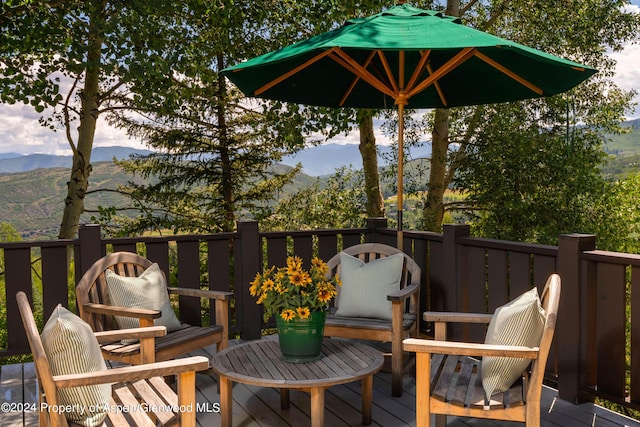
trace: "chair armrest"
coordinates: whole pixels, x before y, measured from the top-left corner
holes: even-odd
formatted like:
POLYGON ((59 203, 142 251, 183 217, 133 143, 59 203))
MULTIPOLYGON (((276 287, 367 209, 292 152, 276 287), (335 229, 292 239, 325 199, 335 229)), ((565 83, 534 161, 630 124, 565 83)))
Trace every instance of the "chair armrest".
POLYGON ((111 330, 107 331, 93 332, 99 343, 106 343, 111 341, 135 339, 152 338, 165 336, 167 332, 165 326, 151 326, 151 327, 111 330))
POLYGON ((231 292, 220 291, 199 289, 184 288, 174 287, 168 287, 167 289, 170 294, 203 298, 219 300, 229 300, 235 295, 231 292))
POLYGON ((161 317, 161 312, 157 310, 142 309, 136 308, 131 308, 107 305, 103 304, 90 303, 83 305, 83 309, 88 312, 93 313, 107 315, 112 315, 142 319, 156 319, 161 317))
POLYGON ((428 311, 423 313, 423 320, 430 322, 460 323, 483 323, 488 324, 493 316, 492 314, 476 313, 448 312, 438 312, 428 311))
POLYGON ((539 354, 539 347, 511 346, 456 342, 429 340, 413 338, 408 338, 403 341, 403 346, 404 350, 418 353, 445 354, 445 355, 452 354, 464 356, 481 356, 510 357, 532 359, 537 359, 539 354))
POLYGON ((205 370, 209 368, 209 359, 203 356, 195 356, 193 357, 176 359, 168 361, 137 365, 123 367, 77 374, 62 375, 52 377, 59 388, 64 388, 101 384, 133 381, 155 377, 170 376, 187 372, 200 371, 205 370))
POLYGON ((401 301, 405 300, 419 291, 419 286, 414 284, 413 285, 409 285, 399 290, 387 295, 387 300, 392 301, 401 301))

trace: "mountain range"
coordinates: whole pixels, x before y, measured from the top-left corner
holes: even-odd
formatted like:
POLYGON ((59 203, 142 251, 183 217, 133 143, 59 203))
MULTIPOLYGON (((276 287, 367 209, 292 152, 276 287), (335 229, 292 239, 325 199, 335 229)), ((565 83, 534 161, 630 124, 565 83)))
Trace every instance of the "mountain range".
MULTIPOLYGON (((332 174, 337 168, 351 166, 355 169, 360 169, 362 165, 362 160, 357 144, 326 144, 307 148, 295 154, 284 158, 280 163, 292 167, 299 163, 303 165, 303 173, 310 176, 322 176, 332 174)), ((55 167, 70 168, 72 163, 72 157, 67 155, 33 154, 25 155, 17 153, 0 153, 0 174, 26 172, 41 168, 51 168, 55 167)), ((126 159, 132 154, 149 154, 150 150, 143 150, 126 147, 112 146, 114 147, 95 147, 92 152, 92 164, 104 161, 110 161, 114 158, 119 159, 126 159)), ((392 149, 388 146, 379 146, 379 166, 386 166, 392 158, 392 149)), ((430 155, 430 145, 412 148, 410 152, 411 158, 425 157, 430 155)))
MULTIPOLYGON (((42 168, 70 168, 72 164, 72 156, 44 154, 31 154, 25 155, 17 153, 0 153, 0 173, 16 173, 29 171, 42 168)), ((129 155, 134 153, 141 154, 147 154, 152 151, 147 150, 143 150, 126 147, 115 147, 97 147, 92 150, 91 159, 93 163, 107 161, 111 161, 115 158, 120 159, 127 159, 129 155)))
MULTIPOLYGON (((323 176, 332 174, 338 168, 351 166, 357 170, 362 169, 362 158, 357 144, 325 144, 306 148, 293 155, 285 157, 281 162, 286 165, 291 166, 301 163, 303 167, 302 172, 311 176, 323 176)), ((387 166, 397 158, 394 154, 391 146, 378 146, 378 161, 380 167, 387 166)), ((424 158, 430 156, 431 150, 431 144, 425 143, 420 146, 412 147, 405 154, 410 159, 424 158)))
MULTIPOLYGON (((362 168, 362 160, 357 144, 341 144, 330 143, 306 148, 293 155, 287 156, 280 163, 292 167, 299 163, 303 166, 302 173, 314 177, 330 175, 338 168, 351 166, 356 170, 362 168)), ((15 153, 0 153, 0 174, 25 172, 41 168, 63 167, 68 169, 73 161, 70 155, 31 154, 27 155, 15 153)), ((630 133, 616 136, 614 145, 607 144, 605 148, 609 154, 624 157, 638 152, 640 147, 640 119, 623 122, 623 127, 631 129, 630 133)), ((110 147, 95 147, 92 152, 92 163, 110 161, 114 158, 125 159, 134 153, 139 154, 147 154, 151 151, 125 147, 114 146, 110 147)), ((431 153, 431 143, 424 143, 419 146, 411 147, 406 154, 410 160, 429 157, 431 153)), ((378 146, 379 154, 379 166, 383 167, 396 160, 391 146, 378 146)))

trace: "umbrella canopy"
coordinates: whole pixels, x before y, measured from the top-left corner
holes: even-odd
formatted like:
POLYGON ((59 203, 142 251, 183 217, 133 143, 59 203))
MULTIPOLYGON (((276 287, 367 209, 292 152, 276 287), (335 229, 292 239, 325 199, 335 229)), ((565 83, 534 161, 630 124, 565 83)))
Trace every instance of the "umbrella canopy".
POLYGON ((553 95, 568 90, 594 74, 597 70, 462 25, 460 20, 435 11, 425 10, 402 4, 369 17, 349 20, 341 27, 267 54, 246 61, 221 71, 246 95, 301 104, 335 107, 376 108, 398 108, 399 116, 398 224, 401 231, 402 213, 403 108, 430 108, 463 106, 503 102, 553 95))

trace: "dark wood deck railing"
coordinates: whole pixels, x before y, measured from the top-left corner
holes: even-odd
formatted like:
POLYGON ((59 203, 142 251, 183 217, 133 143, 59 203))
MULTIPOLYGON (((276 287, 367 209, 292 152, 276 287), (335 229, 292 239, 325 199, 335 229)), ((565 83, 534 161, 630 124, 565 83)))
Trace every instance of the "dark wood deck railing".
MULTIPOLYGON (((640 255, 595 251, 595 235, 560 235, 558 246, 536 245, 471 237, 467 225, 446 225, 443 233, 404 231, 404 249, 422 268, 421 310, 489 312, 535 285, 542 285, 551 271, 561 274, 563 287, 560 312, 554 347, 547 370, 564 400, 578 402, 600 396, 636 409, 640 408, 640 317, 631 314, 640 310, 640 255)), ((260 232, 256 222, 239 222, 236 232, 205 235, 184 235, 129 238, 101 238, 99 226, 81 226, 78 239, 0 244, 0 260, 4 261, 4 287, 7 304, 7 347, 0 350, 0 357, 28 353, 28 346, 13 299, 20 289, 37 300, 33 303, 41 315, 48 315, 58 303, 73 307, 73 285, 92 263, 106 253, 123 250, 137 252, 158 263, 175 286, 198 287, 204 282, 213 289, 234 291, 235 295, 232 305, 230 333, 245 339, 259 338, 263 329, 273 324, 263 322, 261 309, 248 294, 248 284, 263 265, 283 265, 287 255, 294 253, 308 263, 313 254, 326 260, 343 248, 365 241, 396 245, 396 231, 388 228, 384 219, 370 219, 365 228, 351 229, 280 232, 260 232), (42 292, 32 289, 34 273, 42 277, 42 292)), ((198 325, 208 318, 203 301, 178 301, 181 319, 198 325)), ((454 339, 482 339, 483 330, 460 326, 449 331, 454 339)), ((430 325, 422 323, 421 330, 429 334, 430 325)))

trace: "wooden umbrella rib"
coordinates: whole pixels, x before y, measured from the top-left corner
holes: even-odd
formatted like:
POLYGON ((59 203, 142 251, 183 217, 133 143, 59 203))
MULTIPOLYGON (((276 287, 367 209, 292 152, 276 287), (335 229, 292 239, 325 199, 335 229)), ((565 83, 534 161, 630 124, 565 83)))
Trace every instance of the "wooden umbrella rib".
MULTIPOLYGON (((361 77, 358 75, 356 75, 347 90, 342 97, 338 105, 342 107, 348 98, 351 94, 357 83, 360 79, 361 77)), ((367 58, 363 64, 363 68, 367 68, 376 53, 375 51, 372 51, 367 58)))
POLYGON ((408 94, 408 98, 422 91, 442 77, 460 65, 473 55, 475 48, 465 48, 453 57, 431 75, 419 84, 410 90, 408 94))
POLYGON ((428 50, 421 52, 421 57, 417 65, 414 70, 410 79, 406 86, 405 90, 411 90, 415 84, 419 76, 421 71, 429 57, 431 50, 428 50))
POLYGON ((254 96, 258 96, 264 92, 280 83, 288 78, 318 61, 326 56, 330 55, 336 48, 333 48, 322 52, 308 60, 302 64, 283 74, 266 84, 259 88, 254 92, 254 96))
MULTIPOLYGON (((447 107, 448 103, 439 83, 437 81, 433 83, 435 87, 441 101, 444 107, 447 107)), ((433 72, 432 68, 429 63, 428 65, 427 63, 426 67, 430 75, 434 73, 433 72)))
POLYGON ((515 80, 519 83, 528 88, 539 95, 543 95, 543 90, 531 83, 525 79, 492 59, 481 53, 476 51, 474 55, 483 61, 515 80))
POLYGON ((339 48, 336 48, 330 55, 330 57, 353 73, 355 75, 360 77, 365 81, 383 93, 395 99, 397 94, 392 89, 388 87, 364 68, 356 61, 339 48))
POLYGON ((376 51, 380 59, 388 79, 391 85, 394 92, 398 92, 398 85, 395 80, 389 64, 383 51, 380 50, 376 51))

